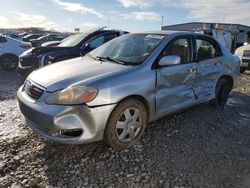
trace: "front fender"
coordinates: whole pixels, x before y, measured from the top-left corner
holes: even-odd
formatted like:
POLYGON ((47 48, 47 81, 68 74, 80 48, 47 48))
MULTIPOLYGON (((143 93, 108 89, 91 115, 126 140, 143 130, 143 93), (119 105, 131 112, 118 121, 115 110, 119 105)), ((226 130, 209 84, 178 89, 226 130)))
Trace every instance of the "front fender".
POLYGON ((142 69, 134 69, 136 70, 129 71, 121 75, 116 75, 111 77, 104 80, 102 78, 101 82, 89 83, 88 86, 97 88, 99 90, 96 98, 92 101, 86 104, 89 106, 98 106, 103 105, 114 104, 118 103, 122 100, 130 96, 139 96, 145 99, 149 106, 150 110, 150 117, 153 117, 155 108, 155 70, 145 71, 142 69))

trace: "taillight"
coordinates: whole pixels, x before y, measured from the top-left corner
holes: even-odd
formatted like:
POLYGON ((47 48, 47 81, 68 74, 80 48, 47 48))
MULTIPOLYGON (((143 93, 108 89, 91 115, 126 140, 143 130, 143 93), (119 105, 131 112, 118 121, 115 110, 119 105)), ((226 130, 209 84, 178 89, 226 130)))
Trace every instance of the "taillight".
POLYGON ((27 45, 22 45, 18 46, 21 48, 28 49, 32 47, 28 45, 27 45))

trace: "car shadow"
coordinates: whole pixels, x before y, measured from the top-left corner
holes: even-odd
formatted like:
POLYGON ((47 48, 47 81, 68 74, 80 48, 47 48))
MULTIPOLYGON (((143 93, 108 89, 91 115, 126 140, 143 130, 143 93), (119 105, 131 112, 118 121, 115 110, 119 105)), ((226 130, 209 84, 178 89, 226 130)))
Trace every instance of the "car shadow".
POLYGON ((135 186, 140 187, 146 185, 156 187, 173 186, 202 187, 240 187, 249 182, 250 166, 250 113, 250 96, 244 94, 239 92, 232 92, 229 101, 223 110, 210 107, 206 104, 202 104, 192 108, 151 123, 144 136, 142 142, 129 150, 117 151, 100 142, 84 145, 65 145, 47 142, 45 146, 42 150, 42 155, 37 156, 43 158, 43 164, 47 180, 50 185, 61 187, 66 186, 72 187, 83 186, 88 187, 92 186, 103 187, 110 185, 117 187, 131 187, 135 186))

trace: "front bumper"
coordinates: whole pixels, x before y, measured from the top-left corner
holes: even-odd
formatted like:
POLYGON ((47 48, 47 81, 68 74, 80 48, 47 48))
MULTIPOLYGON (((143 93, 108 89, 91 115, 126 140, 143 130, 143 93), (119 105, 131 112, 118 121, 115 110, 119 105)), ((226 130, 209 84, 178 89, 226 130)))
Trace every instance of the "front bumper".
POLYGON ((250 70, 250 57, 246 58, 244 57, 242 58, 241 67, 247 68, 246 69, 250 70))
POLYGON ((22 85, 17 93, 17 97, 18 103, 20 110, 25 117, 28 126, 35 132, 44 138, 52 141, 67 144, 82 144, 102 140, 103 138, 104 130, 109 116, 115 106, 116 105, 110 105, 92 108, 85 105, 68 106, 60 105, 49 105, 43 102, 48 95, 46 92, 36 101, 30 98, 26 93, 22 91, 22 85))
POLYGON ((26 76, 26 78, 28 74, 29 74, 34 70, 38 68, 39 68, 39 62, 38 58, 35 57, 34 54, 30 53, 31 54, 24 54, 19 56, 18 66, 18 70, 21 74, 26 76))

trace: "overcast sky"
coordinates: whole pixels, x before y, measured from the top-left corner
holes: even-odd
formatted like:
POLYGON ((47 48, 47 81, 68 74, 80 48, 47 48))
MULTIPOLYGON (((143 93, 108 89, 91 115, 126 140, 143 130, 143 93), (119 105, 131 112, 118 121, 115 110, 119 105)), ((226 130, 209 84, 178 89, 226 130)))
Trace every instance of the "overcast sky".
POLYGON ((160 30, 162 16, 164 16, 164 25, 168 25, 194 21, 213 22, 223 22, 250 25, 250 0, 164 0, 1 0, 0 11, 0 28, 27 27, 25 26, 44 27, 50 29, 55 29, 61 31, 73 31, 74 28, 79 28, 84 31, 97 26, 107 26, 110 18, 110 28, 127 30, 131 32, 135 31, 156 30, 160 30))

